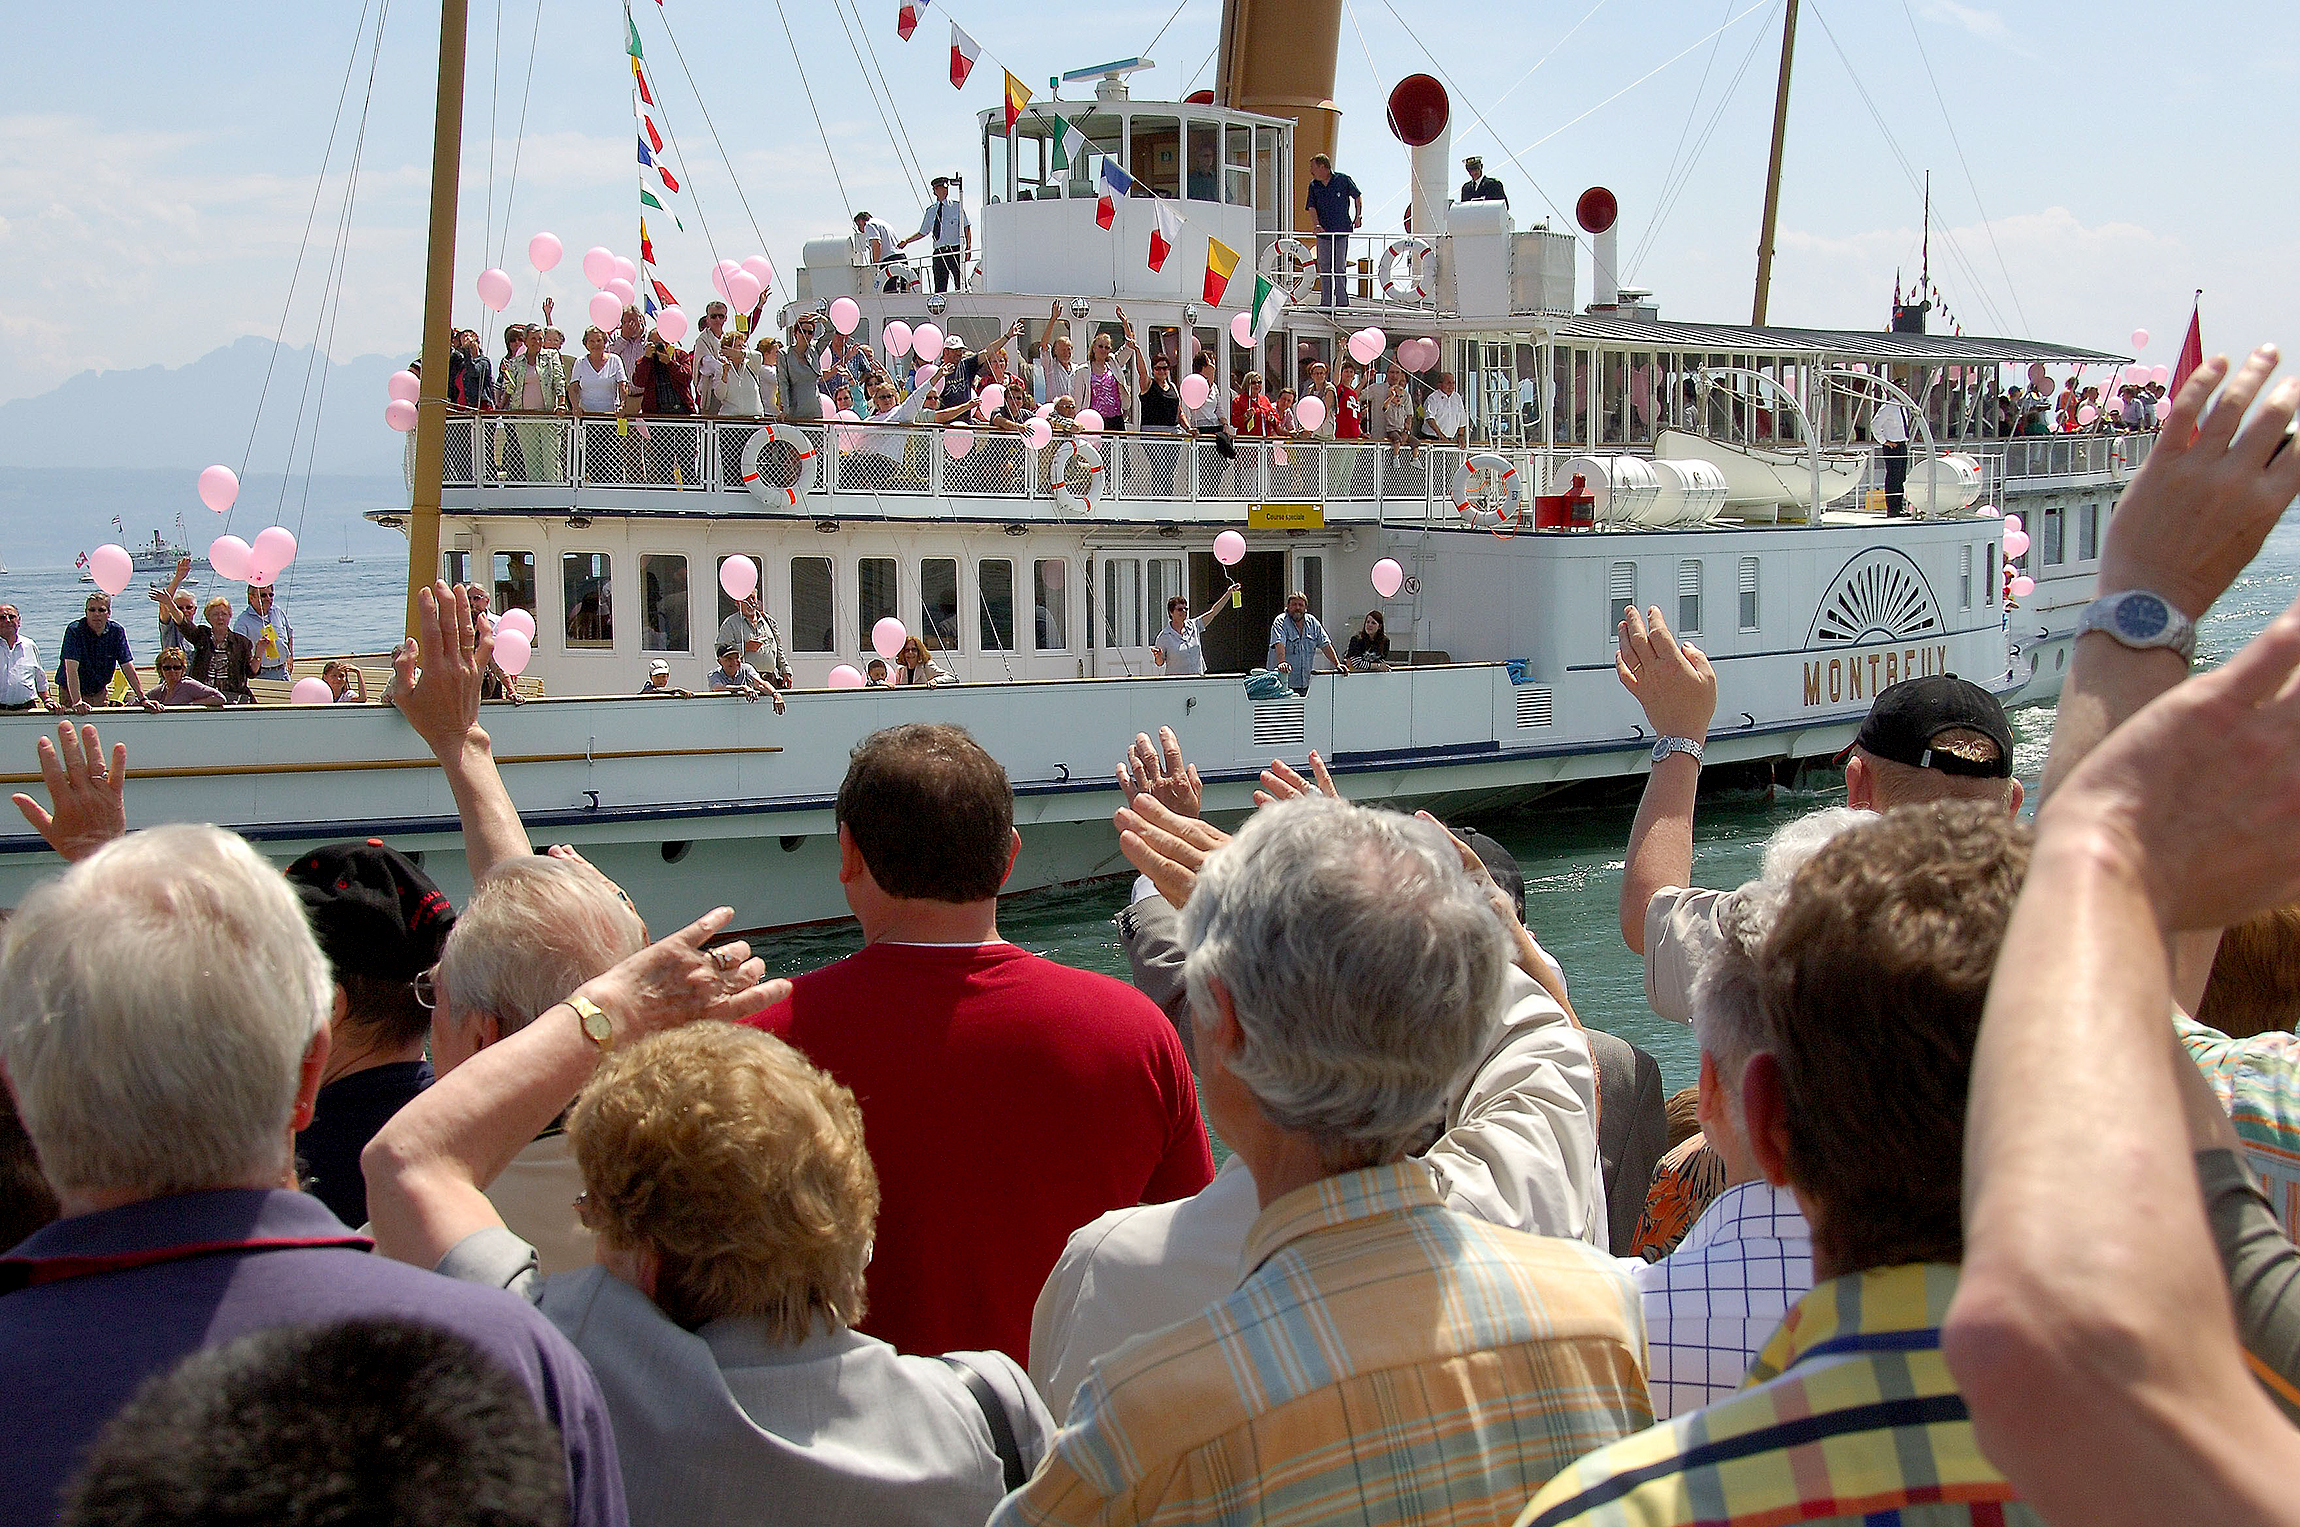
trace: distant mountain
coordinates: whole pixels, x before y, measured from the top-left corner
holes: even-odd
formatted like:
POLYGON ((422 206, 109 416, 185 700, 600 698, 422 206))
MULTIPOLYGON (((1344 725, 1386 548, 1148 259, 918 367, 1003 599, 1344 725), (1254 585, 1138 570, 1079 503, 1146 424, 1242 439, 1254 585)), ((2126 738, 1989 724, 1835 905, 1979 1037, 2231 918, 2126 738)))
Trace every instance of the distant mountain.
POLYGON ((295 472, 301 478, 316 419, 318 445, 310 468, 322 474, 399 475, 403 441, 382 423, 386 378, 406 361, 378 355, 312 365, 312 347, 278 347, 267 390, 264 375, 276 347, 252 335, 180 367, 79 373, 45 394, 0 404, 0 468, 196 470, 216 461, 238 468, 246 455, 251 474, 286 469, 292 436, 295 472), (252 457, 247 451, 261 393, 261 423, 252 457))

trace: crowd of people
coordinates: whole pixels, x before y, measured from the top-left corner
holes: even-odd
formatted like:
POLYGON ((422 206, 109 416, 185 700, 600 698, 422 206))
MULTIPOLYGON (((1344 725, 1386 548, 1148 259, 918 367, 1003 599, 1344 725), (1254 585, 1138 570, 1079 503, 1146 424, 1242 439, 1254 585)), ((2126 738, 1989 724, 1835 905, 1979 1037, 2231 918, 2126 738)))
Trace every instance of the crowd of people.
MULTIPOLYGON (((659 938, 619 887, 569 849, 534 852, 479 724, 494 633, 467 588, 427 590, 392 689, 456 798, 474 894, 456 910, 415 860, 378 841, 330 846, 278 870, 231 833, 183 824, 126 832, 127 753, 68 722, 38 748, 47 801, 15 799, 70 867, 15 908, 0 939, 0 1227, 0 1523, 188 1521, 1166 1523, 2138 1522, 2284 1519, 2300 1444, 2300 1282, 2291 1163, 2300 1102, 2300 603, 2214 672, 2190 676, 2188 636, 2300 492, 2299 388, 2269 350, 2197 371, 2111 521, 2099 576, 2104 605, 2155 600, 2162 629, 2088 622, 2062 697, 2031 826, 2005 714, 1984 688, 1941 674, 1888 687, 1845 754, 1846 801, 1782 828, 1746 885, 1694 886, 1698 786, 1717 677, 1656 609, 1623 611, 1615 665, 1657 742, 1622 866, 1621 933, 1658 1015, 1690 1024, 1701 1058, 1692 1096, 1664 1102, 1652 1058, 1581 1019, 1507 852, 1437 820, 1345 801, 1323 759, 1273 764, 1234 831, 1205 820, 1205 785, 1168 728, 1122 748, 1115 829, 1138 879, 1116 926, 1132 982, 1062 966, 1002 936, 998 895, 1024 845, 1005 771, 959 727, 898 725, 858 744, 835 802, 840 878, 863 948, 793 980, 773 980, 724 907, 659 938)), ((740 613, 722 655, 756 675, 780 661, 740 613)))

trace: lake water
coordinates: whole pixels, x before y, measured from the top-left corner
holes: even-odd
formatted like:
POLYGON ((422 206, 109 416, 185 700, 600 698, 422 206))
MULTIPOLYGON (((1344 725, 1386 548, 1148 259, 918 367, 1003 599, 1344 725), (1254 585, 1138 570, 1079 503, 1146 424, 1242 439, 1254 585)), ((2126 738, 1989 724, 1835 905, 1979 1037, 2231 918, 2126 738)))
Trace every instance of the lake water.
MULTIPOLYGON (((1528 925, 1565 968, 1576 1007, 1585 1021, 1621 1035, 1656 1055, 1670 1090, 1692 1082, 1698 1059, 1688 1030, 1655 1017, 1644 1005, 1641 963, 1620 941, 1617 920, 1618 877, 1636 802, 1633 788, 1582 804, 1530 808, 1480 823, 1517 857, 1526 878, 1528 925)), ((382 650, 398 635, 405 563, 376 557, 343 564, 324 557, 292 568, 280 587, 303 653, 382 650)), ((1125 977, 1128 968, 1111 922, 1130 890, 1123 880, 1018 897, 1001 910, 1001 929, 1014 942, 1072 964, 1125 977)), ((1695 877, 1700 884, 1729 887, 1755 874, 1765 839, 1781 822, 1842 797, 1826 791, 1704 795, 1696 821, 1695 877)), ((2218 663, 2300 593, 2300 517, 2287 513, 2254 565, 2206 619, 2199 641, 2200 664, 2218 663)), ((0 597, 20 606, 25 628, 52 666, 56 643, 88 592, 71 569, 20 569, 0 577, 0 597)), ((776 974, 795 974, 850 953, 860 941, 850 925, 772 939, 761 951, 776 974)), ((2041 705, 2014 714, 2017 772, 2034 793, 2049 743, 2053 710, 2041 705)), ((154 630, 141 580, 114 603, 141 657, 154 630)), ((1108 751, 1113 765, 1127 739, 1111 738, 1108 751)))

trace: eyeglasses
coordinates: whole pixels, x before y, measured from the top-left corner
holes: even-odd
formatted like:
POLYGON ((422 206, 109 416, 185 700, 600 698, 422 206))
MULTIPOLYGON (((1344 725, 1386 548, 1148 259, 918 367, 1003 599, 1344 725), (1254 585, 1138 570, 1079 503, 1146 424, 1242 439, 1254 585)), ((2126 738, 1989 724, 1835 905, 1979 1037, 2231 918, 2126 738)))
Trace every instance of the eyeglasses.
POLYGON ((427 1011, 435 1011, 440 1003, 437 980, 437 965, 418 972, 412 983, 413 993, 418 1004, 427 1011))
POLYGON ((174 664, 159 664, 159 671, 163 673, 181 673, 186 671, 186 665, 179 663, 174 664))

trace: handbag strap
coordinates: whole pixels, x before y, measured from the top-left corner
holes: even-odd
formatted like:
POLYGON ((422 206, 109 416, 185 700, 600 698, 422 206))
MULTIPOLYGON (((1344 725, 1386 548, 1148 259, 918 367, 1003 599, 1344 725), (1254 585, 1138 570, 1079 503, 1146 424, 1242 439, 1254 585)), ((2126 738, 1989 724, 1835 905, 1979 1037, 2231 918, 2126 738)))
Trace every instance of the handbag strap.
POLYGON ((945 1355, 939 1359, 957 1373, 982 1412, 989 1429, 994 1450, 1001 1462, 1005 1489, 1010 1494, 1024 1486, 1028 1476, 1010 1418, 995 1389, 981 1372, 962 1360, 945 1355))

